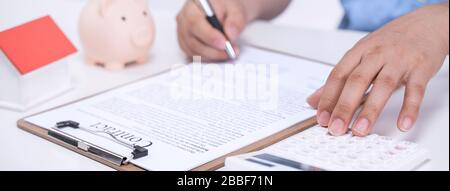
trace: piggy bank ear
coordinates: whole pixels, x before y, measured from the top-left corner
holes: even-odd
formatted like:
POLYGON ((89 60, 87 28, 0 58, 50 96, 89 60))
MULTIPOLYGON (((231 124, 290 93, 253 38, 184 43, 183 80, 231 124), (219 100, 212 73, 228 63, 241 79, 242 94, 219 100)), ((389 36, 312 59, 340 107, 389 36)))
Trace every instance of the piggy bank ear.
POLYGON ((146 0, 133 0, 140 6, 144 6, 146 8, 148 5, 148 1, 146 0))
POLYGON ((103 17, 105 14, 109 9, 115 2, 117 0, 100 0, 100 13, 103 17))

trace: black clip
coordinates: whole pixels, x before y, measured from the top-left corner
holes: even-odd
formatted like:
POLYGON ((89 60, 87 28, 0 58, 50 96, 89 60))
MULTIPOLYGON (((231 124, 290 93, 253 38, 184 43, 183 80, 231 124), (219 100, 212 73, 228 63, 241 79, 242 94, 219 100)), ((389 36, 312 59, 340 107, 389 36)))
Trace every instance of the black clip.
POLYGON ((60 129, 67 127, 72 127, 70 128, 78 129, 80 124, 78 122, 72 121, 68 120, 70 121, 66 121, 58 122, 56 125, 56 127, 60 129))
MULTIPOLYGON (((133 157, 133 159, 138 159, 144 157, 148 155, 148 150, 145 148, 141 146, 137 145, 132 145, 124 142, 109 134, 107 135, 109 135, 116 141, 120 142, 121 144, 125 144, 129 147, 133 148, 133 150, 131 153, 133 157)), ((60 129, 68 127, 76 129, 81 129, 87 132, 92 133, 90 130, 86 130, 80 127, 80 123, 73 121, 70 120, 66 121, 58 122, 56 125, 57 128, 60 129)))
POLYGON ((146 148, 136 145, 134 146, 134 150, 132 151, 133 159, 138 159, 144 157, 148 155, 148 150, 146 148))

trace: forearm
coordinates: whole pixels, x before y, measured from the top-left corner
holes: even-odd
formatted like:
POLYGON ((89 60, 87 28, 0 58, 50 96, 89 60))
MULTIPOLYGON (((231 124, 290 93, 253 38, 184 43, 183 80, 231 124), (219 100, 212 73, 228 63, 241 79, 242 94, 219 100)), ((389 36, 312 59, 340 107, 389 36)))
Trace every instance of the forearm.
POLYGON ((245 7, 248 13, 248 16, 250 21, 259 19, 268 20, 275 18, 277 16, 284 11, 289 4, 290 4, 291 0, 275 0, 277 1, 271 0, 243 0, 244 4, 245 7))

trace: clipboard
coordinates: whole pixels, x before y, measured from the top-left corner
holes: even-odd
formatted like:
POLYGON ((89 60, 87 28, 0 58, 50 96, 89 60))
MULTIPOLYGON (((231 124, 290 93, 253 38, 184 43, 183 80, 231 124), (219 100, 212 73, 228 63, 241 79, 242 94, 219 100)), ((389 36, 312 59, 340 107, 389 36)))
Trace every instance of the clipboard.
MULTIPOLYGON (((224 156, 222 156, 216 159, 198 167, 190 170, 195 171, 211 171, 216 170, 224 166, 225 159, 230 156, 238 155, 260 150, 287 138, 317 124, 315 117, 308 119, 293 126, 271 136, 235 151, 232 152, 224 156)), ((84 156, 101 163, 112 168, 116 170, 123 171, 145 171, 147 170, 130 163, 125 165, 118 166, 113 164, 106 160, 98 156, 85 151, 81 150, 76 147, 59 140, 55 139, 48 135, 48 130, 44 128, 35 125, 28 122, 22 119, 17 122, 18 127, 25 131, 45 139, 84 156)))
MULTIPOLYGON (((154 75, 133 81, 125 84, 99 93, 53 108, 23 118, 17 121, 17 126, 21 129, 65 148, 89 158, 105 165, 119 171, 145 171, 147 170, 131 163, 123 165, 116 165, 105 159, 97 155, 82 150, 77 147, 55 138, 49 135, 49 130, 28 122, 25 119, 29 117, 35 116, 52 110, 64 107, 71 104, 79 102, 92 97, 126 86, 137 82, 155 77, 165 73, 169 70, 165 70, 154 75)), ((191 171, 211 171, 216 170, 224 166, 225 159, 228 157, 243 154, 260 150, 276 143, 296 134, 317 124, 316 117, 311 117, 270 136, 222 156, 200 166, 191 169, 191 171)), ((288 54, 283 52, 272 50, 252 45, 250 46, 252 47, 285 55, 292 57, 313 61, 319 64, 323 64, 329 66, 333 66, 333 65, 319 61, 302 57, 297 55, 288 54)))

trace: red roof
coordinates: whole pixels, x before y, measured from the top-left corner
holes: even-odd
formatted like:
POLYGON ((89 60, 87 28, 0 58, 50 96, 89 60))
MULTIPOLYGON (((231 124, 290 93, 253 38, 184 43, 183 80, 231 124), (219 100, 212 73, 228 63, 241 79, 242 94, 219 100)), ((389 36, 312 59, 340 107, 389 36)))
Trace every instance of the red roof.
POLYGON ((23 75, 61 59, 77 51, 74 46, 59 28, 49 15, 35 20, 27 23, 7 30, 0 33, 0 47, 6 56, 19 72, 23 75))

